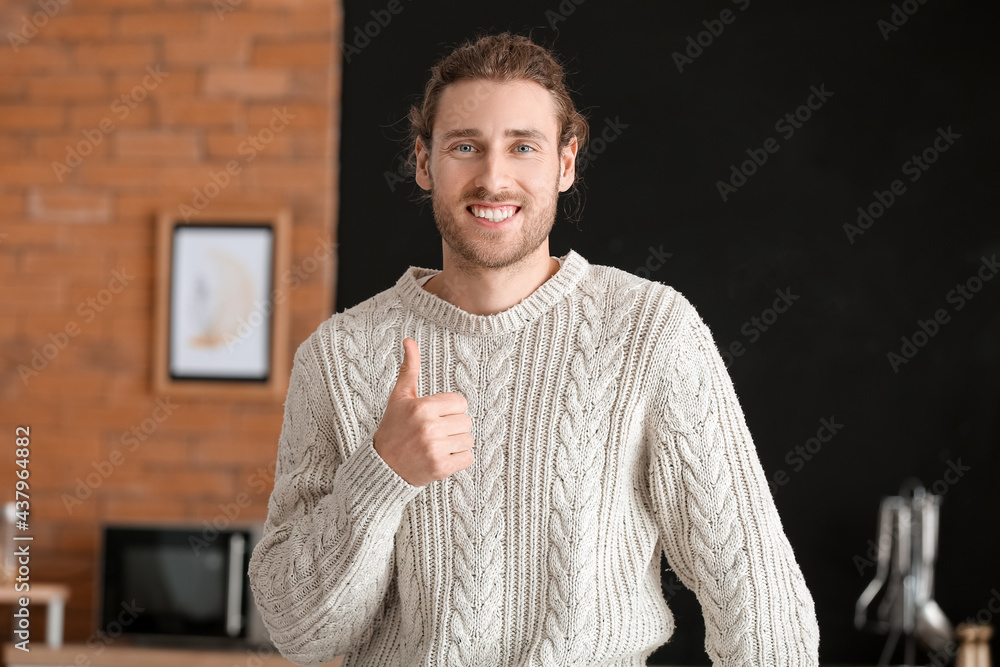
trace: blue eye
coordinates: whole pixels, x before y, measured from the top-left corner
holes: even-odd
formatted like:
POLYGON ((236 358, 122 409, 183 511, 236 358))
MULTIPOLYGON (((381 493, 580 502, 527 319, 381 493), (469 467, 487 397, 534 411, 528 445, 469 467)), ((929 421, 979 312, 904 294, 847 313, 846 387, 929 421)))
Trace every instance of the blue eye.
POLYGON ((456 147, 459 151, 460 152, 471 152, 469 151, 463 151, 460 149, 465 148, 472 148, 472 146, 468 144, 461 144, 456 147))
MULTIPOLYGON (((517 146, 518 149, 522 148, 526 148, 530 150, 528 151, 532 151, 535 149, 534 148, 528 145, 524 144, 517 146)), ((529 152, 527 151, 518 151, 521 152, 529 152)))

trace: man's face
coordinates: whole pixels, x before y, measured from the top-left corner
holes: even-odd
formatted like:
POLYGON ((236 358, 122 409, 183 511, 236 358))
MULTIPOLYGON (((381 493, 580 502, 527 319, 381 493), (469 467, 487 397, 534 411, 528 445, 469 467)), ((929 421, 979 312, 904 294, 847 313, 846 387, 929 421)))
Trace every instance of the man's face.
POLYGON ((567 190, 573 183, 576 139, 560 153, 558 149, 558 126, 554 102, 549 91, 531 80, 503 83, 481 80, 464 80, 448 86, 442 94, 429 150, 419 141, 417 147, 417 184, 431 192, 435 222, 455 261, 468 267, 499 268, 515 265, 547 240, 555 219, 559 192, 567 190))

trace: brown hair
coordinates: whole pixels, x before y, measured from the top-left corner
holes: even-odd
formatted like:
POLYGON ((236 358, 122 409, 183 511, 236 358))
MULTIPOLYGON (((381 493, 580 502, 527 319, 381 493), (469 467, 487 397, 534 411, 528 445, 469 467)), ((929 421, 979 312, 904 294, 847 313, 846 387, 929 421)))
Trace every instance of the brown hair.
MULTIPOLYGON (((410 173, 415 173, 416 160, 415 149, 416 142, 419 137, 426 148, 430 148, 433 128, 437 115, 440 98, 447 86, 461 80, 486 80, 504 83, 523 80, 534 81, 548 90, 553 96, 560 130, 558 146, 559 152, 576 136, 578 144, 576 159, 576 178, 569 192, 578 195, 577 184, 580 180, 589 138, 589 125, 585 116, 577 110, 566 89, 564 68, 552 51, 535 43, 528 37, 507 32, 493 35, 485 35, 464 42, 432 66, 421 106, 411 105, 408 115, 410 126, 408 141, 408 165, 410 173)), ((429 199, 431 194, 426 192, 417 199, 429 199)))

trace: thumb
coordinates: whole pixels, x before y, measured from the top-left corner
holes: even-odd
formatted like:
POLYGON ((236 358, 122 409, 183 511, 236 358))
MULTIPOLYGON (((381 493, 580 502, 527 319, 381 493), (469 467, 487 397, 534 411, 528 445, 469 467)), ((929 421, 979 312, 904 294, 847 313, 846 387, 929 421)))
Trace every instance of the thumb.
POLYGON ((418 382, 420 367, 420 355, 417 343, 412 338, 405 338, 403 342, 404 356, 395 385, 390 396, 390 400, 402 398, 418 398, 418 382))

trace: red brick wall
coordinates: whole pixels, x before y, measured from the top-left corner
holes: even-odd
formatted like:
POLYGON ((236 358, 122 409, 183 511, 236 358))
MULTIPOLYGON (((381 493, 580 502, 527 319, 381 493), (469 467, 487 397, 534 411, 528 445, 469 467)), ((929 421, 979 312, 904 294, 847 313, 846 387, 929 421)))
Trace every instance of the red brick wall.
MULTIPOLYGON (((290 292, 289 364, 296 345, 332 312, 340 84, 341 4, 335 0, 8 0, 0 8, 0 319, 0 436, 2 501, 13 500, 15 425, 31 425, 30 531, 34 538, 31 580, 70 584, 66 634, 69 641, 84 641, 93 629, 99 525, 106 520, 209 520, 225 516, 222 507, 244 491, 251 501, 239 518, 258 519, 265 517, 284 399, 267 400, 235 400, 154 395, 151 387, 155 211, 185 203, 232 159, 243 168, 204 211, 226 202, 289 206, 293 219, 291 263, 305 280, 290 292), (267 125, 277 109, 295 117, 248 161, 238 146, 267 125), (38 351, 46 361, 38 374, 21 375, 38 351)), ((40 608, 33 624, 33 642, 45 640, 40 608)))

